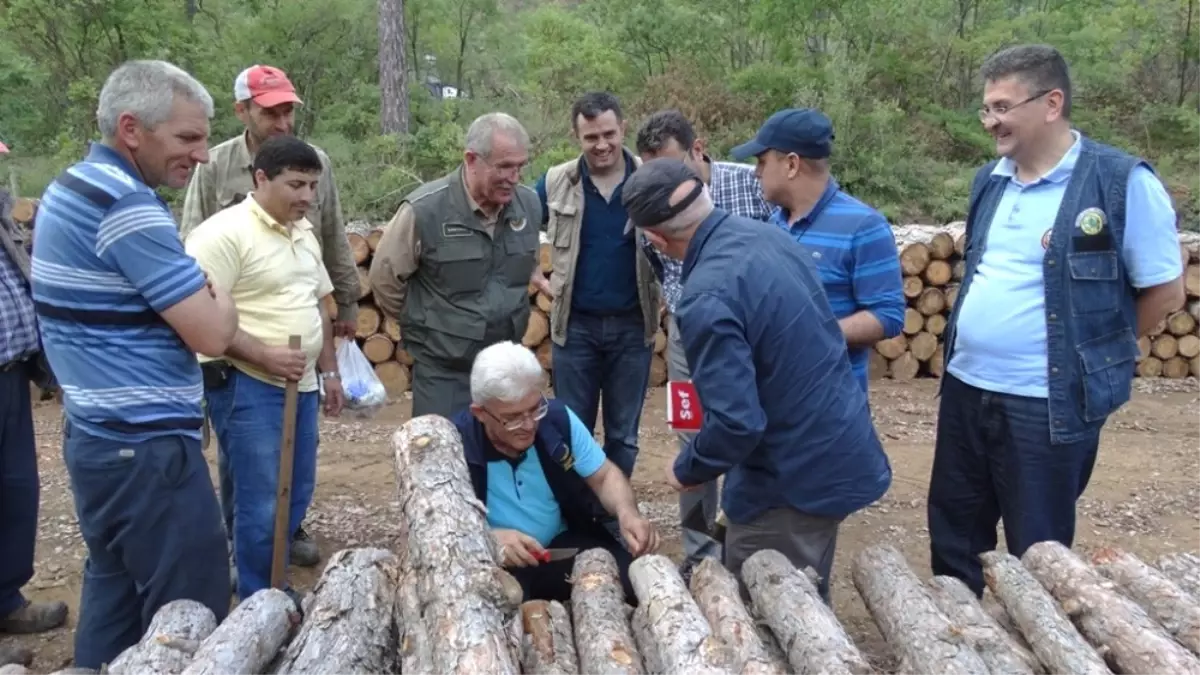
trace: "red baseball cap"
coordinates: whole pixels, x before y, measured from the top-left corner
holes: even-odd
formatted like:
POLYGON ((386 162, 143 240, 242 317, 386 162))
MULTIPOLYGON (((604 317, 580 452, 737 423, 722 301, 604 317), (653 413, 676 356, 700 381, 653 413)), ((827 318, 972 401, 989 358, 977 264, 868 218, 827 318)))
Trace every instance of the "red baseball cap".
POLYGON ((235 80, 234 87, 235 102, 251 100, 260 106, 268 108, 287 103, 302 104, 301 99, 296 95, 294 87, 283 71, 274 67, 262 65, 254 65, 241 72, 235 80))

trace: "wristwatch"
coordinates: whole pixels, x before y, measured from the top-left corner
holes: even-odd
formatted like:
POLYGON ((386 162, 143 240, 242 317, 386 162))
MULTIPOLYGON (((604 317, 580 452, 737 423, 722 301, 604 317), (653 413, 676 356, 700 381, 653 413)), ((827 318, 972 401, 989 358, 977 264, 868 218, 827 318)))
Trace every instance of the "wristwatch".
POLYGON ((340 373, 336 371, 327 371, 319 373, 319 379, 323 380, 336 379, 340 379, 340 373))

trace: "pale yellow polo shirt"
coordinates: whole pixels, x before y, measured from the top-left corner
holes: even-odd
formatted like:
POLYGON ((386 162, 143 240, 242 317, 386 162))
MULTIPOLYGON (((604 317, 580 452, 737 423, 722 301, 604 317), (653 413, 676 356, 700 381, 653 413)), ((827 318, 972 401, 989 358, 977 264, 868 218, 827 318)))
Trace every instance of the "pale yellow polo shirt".
MULTIPOLYGON (((215 285, 229 290, 239 315, 239 329, 268 345, 287 345, 290 334, 298 334, 307 359, 306 371, 298 387, 301 392, 317 391, 318 387, 315 368, 323 340, 321 299, 333 292, 333 286, 322 260, 321 250, 307 218, 297 221, 289 228, 282 225, 258 205, 252 194, 244 201, 218 212, 188 233, 184 248, 208 274, 215 285)), ((286 382, 253 365, 231 357, 223 357, 247 375, 282 387, 286 382)), ((201 361, 213 360, 201 355, 201 361)))

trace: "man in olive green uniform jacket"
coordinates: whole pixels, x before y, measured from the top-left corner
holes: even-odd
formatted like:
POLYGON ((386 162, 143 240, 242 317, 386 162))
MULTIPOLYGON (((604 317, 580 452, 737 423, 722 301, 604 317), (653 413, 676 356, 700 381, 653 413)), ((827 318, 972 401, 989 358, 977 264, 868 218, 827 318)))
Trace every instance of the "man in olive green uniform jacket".
POLYGON ((500 112, 478 117, 468 130, 464 161, 454 172, 420 187, 406 197, 383 234, 372 261, 369 278, 376 305, 387 315, 400 321, 403 347, 413 356, 413 416, 436 414, 449 418, 470 403, 470 371, 476 354, 488 345, 507 340, 520 341, 530 316, 528 289, 530 282, 548 292, 548 284, 536 269, 542 208, 535 193, 519 183, 528 159, 528 135, 517 120, 500 112))

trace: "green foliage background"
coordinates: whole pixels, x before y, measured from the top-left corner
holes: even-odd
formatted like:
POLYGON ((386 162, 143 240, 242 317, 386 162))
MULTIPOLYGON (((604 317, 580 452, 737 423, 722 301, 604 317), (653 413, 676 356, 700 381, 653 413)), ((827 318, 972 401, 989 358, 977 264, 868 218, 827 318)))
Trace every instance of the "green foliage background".
POLYGON ((574 154, 567 110, 580 92, 604 87, 620 95, 628 111, 630 144, 641 118, 659 107, 678 106, 695 121, 717 157, 745 138, 774 110, 791 105, 819 106, 834 120, 837 132, 835 170, 844 187, 884 211, 894 222, 941 221, 961 218, 972 169, 989 158, 993 147, 974 115, 981 95, 976 70, 986 55, 1006 45, 1033 40, 1057 45, 1072 65, 1076 89, 1075 124, 1088 135, 1148 157, 1169 184, 1184 228, 1200 224, 1200 92, 1200 0, 563 0, 405 0, 413 134, 400 139, 379 136, 376 3, 364 0, 0 0, 0 139, 10 144, 22 194, 35 195, 93 139, 96 95, 108 71, 128 58, 162 58, 175 62, 202 79, 219 103, 212 143, 240 132, 232 111, 232 79, 241 68, 266 62, 286 69, 307 103, 298 116, 298 132, 324 148, 332 157, 348 217, 384 220, 415 184, 444 173, 459 160, 464 127, 475 115, 494 109, 512 113, 525 123, 535 141, 530 182, 545 168, 574 154), (469 92, 470 99, 437 102, 421 83, 431 72, 469 92))

